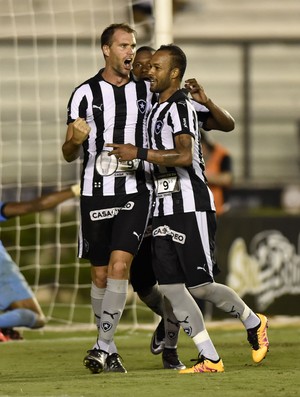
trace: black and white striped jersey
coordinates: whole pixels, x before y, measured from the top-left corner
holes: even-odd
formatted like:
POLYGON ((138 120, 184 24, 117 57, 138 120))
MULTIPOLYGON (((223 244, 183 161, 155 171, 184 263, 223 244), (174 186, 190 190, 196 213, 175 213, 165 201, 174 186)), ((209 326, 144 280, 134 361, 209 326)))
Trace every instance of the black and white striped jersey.
POLYGON ((147 129, 150 148, 160 150, 174 149, 175 136, 179 134, 190 134, 194 139, 194 153, 192 166, 186 167, 169 167, 153 165, 152 169, 155 183, 155 191, 156 201, 153 216, 161 216, 198 211, 215 210, 213 196, 207 185, 204 173, 204 164, 201 151, 198 126, 198 120, 203 123, 207 118, 209 114, 208 109, 203 106, 198 104, 196 113, 195 109, 183 90, 179 90, 170 97, 167 101, 160 104, 156 103, 153 107, 149 115, 147 123, 147 129))
POLYGON ((96 161, 101 152, 112 148, 105 148, 105 143, 130 143, 139 147, 147 147, 146 126, 146 118, 151 106, 152 94, 149 89, 149 83, 144 81, 136 82, 132 79, 125 85, 118 87, 105 81, 100 70, 98 74, 83 83, 74 90, 68 104, 68 118, 67 123, 73 122, 79 117, 84 118, 91 128, 90 136, 83 144, 83 163, 81 183, 82 187, 82 194, 88 196, 98 195, 103 196, 111 196, 136 193, 146 189, 146 175, 143 162, 138 160, 120 163, 116 171, 111 175, 100 176, 96 168, 96 161))

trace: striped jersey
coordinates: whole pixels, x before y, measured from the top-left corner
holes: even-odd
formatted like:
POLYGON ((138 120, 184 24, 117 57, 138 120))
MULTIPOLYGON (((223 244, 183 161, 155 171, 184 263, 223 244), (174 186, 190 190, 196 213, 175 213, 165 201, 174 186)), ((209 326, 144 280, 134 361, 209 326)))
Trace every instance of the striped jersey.
POLYGON ((96 75, 83 83, 75 89, 70 98, 68 105, 68 115, 67 124, 73 122, 79 117, 85 119, 91 129, 88 139, 83 144, 83 162, 81 182, 81 194, 88 196, 112 196, 137 193, 148 188, 146 182, 147 174, 144 168, 144 162, 139 160, 119 163, 114 173, 110 175, 100 175, 97 165, 102 158, 101 153, 113 149, 105 147, 105 143, 116 143, 123 144, 130 143, 139 147, 146 147, 147 143, 146 132, 146 117, 151 107, 152 94, 149 88, 149 83, 142 81, 136 82, 133 78, 126 84, 119 87, 104 81, 101 69, 96 75))
POLYGON ((150 148, 158 150, 167 150, 175 148, 175 136, 179 134, 190 134, 194 139, 193 152, 193 160, 192 165, 185 167, 167 167, 154 164, 152 168, 155 185, 155 194, 156 200, 153 216, 162 216, 188 212, 214 210, 215 211, 213 196, 207 184, 204 174, 204 163, 201 151, 199 132, 198 117, 200 125, 208 118, 209 113, 208 109, 198 103, 197 108, 197 112, 184 91, 185 90, 178 90, 166 101, 160 104, 156 103, 153 107, 149 115, 147 123, 147 130, 150 148))

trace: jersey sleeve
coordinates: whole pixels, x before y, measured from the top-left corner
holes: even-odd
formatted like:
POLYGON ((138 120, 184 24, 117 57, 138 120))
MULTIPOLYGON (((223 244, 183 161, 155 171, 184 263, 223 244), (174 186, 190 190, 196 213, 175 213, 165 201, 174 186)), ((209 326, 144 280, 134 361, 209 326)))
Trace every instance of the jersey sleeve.
POLYGON ((0 201, 0 222, 3 222, 7 220, 7 218, 4 214, 3 210, 6 204, 6 203, 0 201))
POLYGON ((70 98, 68 103, 67 112, 67 124, 69 124, 74 121, 79 117, 86 119, 87 117, 88 100, 82 89, 75 89, 70 98))
POLYGON ((180 101, 176 103, 176 106, 172 106, 171 111, 172 120, 168 121, 173 124, 173 135, 184 134, 188 134, 194 137, 197 127, 198 129, 197 123, 197 119, 196 115, 195 110, 189 101, 180 101))
POLYGON ((205 106, 200 104, 192 99, 191 98, 191 102, 195 109, 196 110, 199 123, 199 126, 201 129, 203 125, 207 120, 210 114, 210 112, 205 106))

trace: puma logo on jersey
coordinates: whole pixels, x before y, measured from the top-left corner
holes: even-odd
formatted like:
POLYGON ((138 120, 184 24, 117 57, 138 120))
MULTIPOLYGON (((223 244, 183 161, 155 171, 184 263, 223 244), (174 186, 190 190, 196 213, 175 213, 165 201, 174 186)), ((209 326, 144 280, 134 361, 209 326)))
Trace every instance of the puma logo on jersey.
POLYGON ((103 104, 99 105, 101 106, 93 105, 93 108, 100 109, 98 110, 103 111, 103 104))
POLYGON ((134 231, 133 234, 134 235, 137 237, 138 241, 140 241, 141 234, 138 234, 138 233, 134 231))

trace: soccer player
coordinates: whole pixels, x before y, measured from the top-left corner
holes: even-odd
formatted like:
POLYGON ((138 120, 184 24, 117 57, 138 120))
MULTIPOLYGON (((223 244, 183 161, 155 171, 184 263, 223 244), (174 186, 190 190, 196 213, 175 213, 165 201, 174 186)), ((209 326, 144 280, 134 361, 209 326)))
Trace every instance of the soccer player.
MULTIPOLYGON (((180 327, 175 317, 171 306, 169 302, 165 300, 157 284, 152 265, 151 241, 152 225, 152 221, 150 217, 148 226, 140 247, 138 252, 133 260, 130 271, 130 279, 132 287, 142 301, 154 312, 161 317, 160 321, 152 336, 150 346, 150 351, 156 355, 162 353, 162 361, 164 369, 184 369, 185 365, 179 360, 177 350, 177 345, 180 327)), ((142 46, 137 49, 132 68, 133 75, 136 80, 148 80, 148 73, 150 69, 151 58, 155 51, 152 47, 146 46, 142 46)), ((157 100, 157 96, 153 95, 153 105, 157 100)))
MULTIPOLYGON (((0 341, 4 342, 13 339, 22 339, 19 334, 13 327, 41 328, 45 325, 46 319, 38 302, 27 282, 16 263, 12 259, 5 249, 0 240, 0 312, 0 341)), ((29 201, 15 202, 0 202, 0 222, 3 222, 13 217, 25 215, 31 213, 39 212, 56 207, 59 204, 78 195, 80 190, 79 185, 75 185, 64 190, 47 194, 29 201)))
POLYGON ((147 173, 141 160, 123 162, 121 158, 107 156, 106 142, 130 143, 141 147, 145 146, 145 118, 150 107, 152 94, 149 89, 149 83, 134 80, 131 71, 136 49, 135 31, 128 24, 113 24, 104 29, 101 36, 101 46, 106 66, 94 76, 75 89, 69 101, 66 139, 62 147, 64 157, 68 163, 78 158, 83 148, 83 163, 81 187, 81 223, 79 241, 79 257, 87 259, 91 262, 91 301, 99 331, 97 342, 84 358, 84 365, 93 373, 100 373, 105 369, 111 372, 126 372, 113 340, 116 329, 124 309, 126 301, 130 268, 133 257, 137 252, 147 225, 152 202, 152 185, 147 183, 147 173))
MULTIPOLYGON (((262 361, 266 356, 269 344, 267 336, 267 318, 263 315, 254 313, 230 287, 214 282, 214 273, 216 266, 214 255, 216 223, 214 199, 205 179, 196 111, 181 86, 181 82, 186 68, 186 56, 180 48, 174 45, 167 45, 159 48, 151 59, 151 68, 149 72, 151 91, 159 93, 159 101, 152 109, 148 117, 147 126, 150 144, 150 150, 130 145, 110 144, 114 149, 111 154, 127 160, 142 158, 153 164, 153 173, 155 180, 155 206, 153 214, 153 266, 161 290, 171 303, 176 317, 184 330, 193 340, 199 352, 199 359, 193 367, 178 371, 183 373, 224 372, 224 366, 206 330, 202 314, 191 294, 196 298, 210 301, 222 310, 241 320, 247 331, 249 341, 252 347, 252 359, 256 362, 262 361)), ((186 81, 185 88, 202 107, 202 113, 198 112, 203 129, 220 129, 228 132, 234 128, 234 121, 231 116, 216 105, 206 94, 202 86, 193 78, 186 81)))

